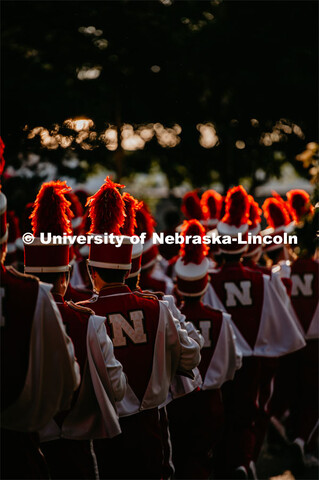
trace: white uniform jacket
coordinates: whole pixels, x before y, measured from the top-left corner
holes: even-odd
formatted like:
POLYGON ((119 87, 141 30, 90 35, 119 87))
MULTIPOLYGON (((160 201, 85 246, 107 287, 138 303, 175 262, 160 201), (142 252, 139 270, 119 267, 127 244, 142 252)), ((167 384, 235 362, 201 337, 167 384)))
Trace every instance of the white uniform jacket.
POLYGON ((38 430, 45 426, 54 415, 59 411, 68 409, 71 403, 74 392, 80 384, 79 366, 75 360, 73 344, 66 334, 59 311, 50 293, 52 286, 39 282, 39 287, 32 327, 30 341, 28 369, 24 386, 17 400, 1 413, 1 427, 12 430, 30 432, 38 430))
MULTIPOLYGON (((253 349, 247 342, 235 323, 231 320, 233 329, 235 333, 237 345, 241 351, 243 356, 279 357, 305 347, 305 342, 301 330, 296 323, 296 319, 284 303, 280 293, 276 287, 276 282, 272 281, 269 276, 263 275, 263 285, 264 289, 263 298, 263 302, 257 338, 253 349)), ((211 285, 203 301, 214 308, 221 309, 225 312, 227 311, 211 285)))
POLYGON ((87 359, 79 392, 75 403, 59 428, 53 419, 41 433, 41 441, 53 440, 60 437, 81 440, 88 439, 111 438, 121 433, 116 406, 116 401, 120 401, 124 396, 126 389, 126 378, 123 372, 122 366, 114 356, 113 344, 106 332, 105 323, 105 317, 90 315, 88 322, 87 335, 86 339, 87 359))

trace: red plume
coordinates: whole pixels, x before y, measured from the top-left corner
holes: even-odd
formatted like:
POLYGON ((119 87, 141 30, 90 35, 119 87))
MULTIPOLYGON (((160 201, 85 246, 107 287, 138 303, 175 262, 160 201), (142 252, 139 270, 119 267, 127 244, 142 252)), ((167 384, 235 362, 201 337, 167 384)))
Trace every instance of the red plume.
POLYGON ((66 182, 58 181, 52 181, 43 184, 36 198, 33 211, 30 217, 34 236, 39 236, 41 232, 46 233, 51 233, 55 235, 71 234, 72 232, 70 217, 71 219, 74 215, 70 209, 70 202, 67 201, 64 195, 70 191, 71 187, 67 186, 66 182))
POLYGON ((205 219, 205 216, 202 210, 201 203, 196 190, 195 190, 185 194, 182 201, 181 209, 184 215, 188 220, 193 219, 201 220, 205 219))
POLYGON ((204 192, 201 198, 200 203, 201 204, 203 213, 206 218, 215 219, 219 220, 222 207, 223 199, 222 195, 215 191, 216 190, 211 189, 204 192))
POLYGON ((140 207, 136 212, 136 217, 137 227, 135 231, 136 234, 139 235, 144 232, 146 232, 146 239, 148 239, 152 237, 156 223, 154 219, 149 210, 148 206, 143 202, 143 201, 139 203, 140 207))
POLYGON ((287 203, 291 208, 294 220, 298 223, 303 219, 301 218, 309 213, 313 214, 314 208, 310 202, 310 198, 309 194, 305 191, 301 189, 296 189, 294 190, 290 190, 287 194, 287 203))
POLYGON ((281 204, 282 206, 286 211, 289 217, 289 221, 290 219, 291 223, 294 219, 294 212, 289 203, 284 201, 284 200, 277 192, 273 190, 271 193, 272 193, 273 197, 277 199, 281 204))
POLYGON ((251 227, 252 229, 257 227, 261 222, 261 218, 262 210, 260 209, 258 204, 254 199, 252 195, 248 195, 248 197, 250 205, 249 218, 251 222, 251 227))
POLYGON ((118 188, 123 188, 125 185, 115 184, 108 176, 104 183, 94 195, 88 198, 86 205, 89 205, 89 215, 91 219, 91 227, 89 233, 95 233, 99 234, 108 233, 108 234, 112 233, 116 235, 120 235, 120 229, 124 222, 125 217, 124 208, 124 202, 118 188))
POLYGON ((288 225, 290 222, 289 216, 286 209, 278 199, 270 197, 266 199, 262 206, 263 212, 269 226, 273 228, 277 228, 283 226, 288 225))
POLYGON ((125 220, 123 225, 121 228, 121 233, 124 235, 130 236, 134 235, 137 226, 136 217, 136 211, 139 207, 139 203, 137 199, 136 199, 131 195, 127 192, 125 192, 122 197, 124 202, 125 210, 125 220))
POLYGON ((193 263, 200 264, 209 251, 209 247, 203 243, 203 238, 205 234, 205 229, 198 220, 193 219, 189 221, 184 221, 181 233, 184 238, 184 242, 181 246, 180 253, 184 264, 193 263), (185 243, 185 237, 188 235, 195 236, 200 236, 202 241, 198 244, 194 244, 191 242, 188 244, 185 243))
POLYGON ((241 184, 239 186, 229 189, 225 201, 225 214, 223 218, 221 222, 238 227, 243 224, 250 223, 249 218, 250 205, 247 192, 241 184))

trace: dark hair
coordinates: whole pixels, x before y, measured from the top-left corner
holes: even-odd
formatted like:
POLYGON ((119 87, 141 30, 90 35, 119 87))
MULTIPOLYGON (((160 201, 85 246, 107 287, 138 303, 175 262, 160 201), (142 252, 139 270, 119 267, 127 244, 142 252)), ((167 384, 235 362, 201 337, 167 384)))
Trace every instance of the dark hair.
POLYGON ((129 290, 134 290, 138 287, 138 283, 139 277, 138 275, 135 276, 130 278, 126 278, 125 280, 125 284, 131 289, 129 290))
POLYGON ((127 270, 111 269, 89 267, 98 274, 105 283, 124 283, 126 275, 128 272, 127 270))
POLYGON ((53 272, 49 273, 35 273, 34 275, 38 277, 39 278, 41 282, 52 284, 55 286, 55 285, 63 275, 67 273, 68 272, 53 272))
POLYGON ((231 254, 223 253, 222 256, 223 259, 226 263, 231 262, 239 262, 243 254, 241 253, 231 254))
POLYGON ((223 259, 223 254, 221 253, 215 254, 217 253, 213 253, 212 256, 213 260, 214 260, 218 267, 222 265, 224 258, 223 259))
POLYGON ((274 250, 268 251, 266 251, 267 256, 271 259, 274 265, 278 263, 279 257, 283 250, 283 247, 281 247, 274 250))
POLYGON ((203 295, 198 295, 200 296, 192 296, 194 297, 186 296, 182 296, 184 302, 192 303, 192 302, 196 303, 195 302, 201 301, 201 299, 203 295))

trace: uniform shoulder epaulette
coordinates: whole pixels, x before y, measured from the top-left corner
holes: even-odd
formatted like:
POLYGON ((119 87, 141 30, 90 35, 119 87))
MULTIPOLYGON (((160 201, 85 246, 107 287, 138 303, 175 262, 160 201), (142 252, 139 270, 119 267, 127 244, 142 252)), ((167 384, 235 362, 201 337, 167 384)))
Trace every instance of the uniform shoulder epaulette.
POLYGON ((31 281, 34 281, 39 282, 39 278, 33 275, 27 274, 22 273, 16 270, 14 267, 10 266, 6 266, 6 271, 13 276, 19 278, 31 281))
POLYGON ((162 291, 152 291, 151 291, 146 290, 142 292, 146 292, 144 293, 148 294, 152 296, 155 296, 158 300, 162 300, 165 295, 162 291))
POLYGON ((162 300, 165 295, 166 294, 161 291, 155 291, 157 292, 152 292, 154 296, 155 295, 159 300, 162 300))
POLYGON ((76 304, 72 301, 68 301, 66 302, 69 307, 77 311, 82 313, 86 313, 92 315, 94 315, 94 311, 91 309, 87 307, 81 306, 83 305, 76 304))
POLYGON ((134 291, 134 294, 142 298, 156 300, 158 301, 159 300, 158 298, 153 292, 145 291, 139 292, 141 291, 134 291))

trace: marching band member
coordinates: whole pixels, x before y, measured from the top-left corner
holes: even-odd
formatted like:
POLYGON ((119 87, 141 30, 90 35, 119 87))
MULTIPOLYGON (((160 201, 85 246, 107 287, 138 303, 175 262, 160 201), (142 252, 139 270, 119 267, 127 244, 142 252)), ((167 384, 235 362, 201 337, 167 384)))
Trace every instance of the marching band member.
POLYGON ((245 268, 240 262, 240 258, 247 249, 247 245, 240 243, 240 239, 247 240, 248 232, 249 210, 250 206, 247 193, 241 185, 229 190, 226 199, 225 215, 218 224, 218 232, 222 235, 230 235, 231 243, 221 245, 225 262, 220 270, 211 276, 211 284, 218 298, 215 306, 231 314, 232 322, 238 345, 243 354, 243 367, 236 373, 234 381, 225 386, 224 393, 227 426, 224 440, 220 449, 220 460, 224 455, 224 465, 233 468, 233 475, 240 478, 247 478, 248 472, 254 469, 253 465, 255 438, 254 424, 260 387, 260 357, 278 357, 302 348, 305 344, 303 337, 282 301, 269 277, 260 272, 245 268))
POLYGON ((1 436, 2 478, 48 478, 47 469, 39 449, 39 439, 37 431, 45 426, 58 412, 69 408, 74 393, 80 382, 79 365, 75 361, 73 344, 65 332, 61 317, 50 292, 51 286, 40 282, 36 277, 19 273, 11 267, 4 266, 8 233, 6 218, 6 197, 0 191, 0 237, 1 259, 1 393, 1 436))
POLYGON ((163 271, 158 260, 158 247, 153 240, 153 234, 156 223, 144 201, 142 202, 136 212, 136 220, 137 224, 136 229, 136 234, 139 235, 146 232, 146 238, 143 249, 140 278, 140 285, 143 290, 160 291, 166 294, 171 294, 173 290, 173 284, 171 280, 163 271))
POLYGON ((206 229, 206 231, 212 230, 212 229, 216 228, 218 221, 219 221, 223 204, 223 197, 216 191, 211 189, 204 192, 200 200, 201 207, 203 212, 204 218, 201 222, 206 229))
POLYGON ((278 290, 281 294, 284 301, 289 302, 282 287, 282 282, 289 297, 291 292, 290 267, 289 253, 287 247, 284 243, 284 234, 289 232, 291 228, 291 223, 288 211, 285 203, 277 198, 270 197, 266 199, 262 206, 263 212, 269 226, 261 232, 262 237, 268 236, 268 238, 281 237, 283 242, 279 243, 276 243, 272 240, 265 244, 263 250, 265 255, 268 259, 268 264, 271 263, 271 275, 275 283, 278 278, 277 286, 278 290))
MULTIPOLYGON (((164 302, 160 302, 154 297, 136 295, 124 283, 126 277, 131 268, 132 246, 130 237, 123 235, 121 247, 111 244, 98 244, 93 242, 90 247, 89 266, 93 284, 98 296, 81 304, 91 307, 97 314, 106 316, 106 327, 112 339, 116 358, 122 362, 124 371, 128 378, 127 392, 123 400, 117 403, 122 433, 116 439, 94 442, 101 478, 161 478, 163 457, 161 431, 158 408, 166 399, 171 381, 177 371, 189 372, 200 362, 199 345, 192 340, 174 319, 164 302), (126 455, 125 463, 122 460, 122 453, 125 449, 126 455)), ((108 177, 98 192, 90 198, 89 205, 92 223, 90 233, 95 234, 112 233, 120 237, 125 217, 124 202, 115 184, 108 177)))
MULTIPOLYGON (((194 190, 186 193, 183 197, 181 206, 181 210, 186 220, 196 219, 200 221, 206 220, 208 216, 208 210, 206 210, 204 214, 200 199, 198 195, 198 191, 194 190)), ((181 225, 178 229, 180 231, 181 229, 181 225)))
MULTIPOLYGON (((226 382, 233 379, 236 371, 241 366, 241 356, 236 349, 233 330, 230 324, 230 316, 224 312, 215 310, 201 302, 201 298, 209 285, 208 272, 209 263, 206 256, 209 248, 201 243, 197 245, 191 244, 181 246, 181 254, 176 264, 177 286, 177 292, 183 299, 181 312, 201 333, 204 339, 204 343, 201 353, 202 358, 199 367, 201 382, 198 388, 192 393, 170 404, 168 408, 173 447, 173 458, 176 469, 176 478, 209 478, 211 471, 211 456, 216 444, 220 439, 223 426, 223 416, 224 412, 220 387, 226 382), (191 413, 192 424, 185 423, 185 418, 191 413), (185 455, 185 443, 187 447, 187 455, 185 455)), ((182 231, 183 235, 199 236, 203 238, 205 231, 204 227, 195 219, 184 223, 182 231)))
MULTIPOLYGON (((263 248, 262 244, 256 242, 249 245, 247 249, 243 254, 243 265, 251 269, 256 270, 268 275, 271 275, 271 271, 269 268, 259 265, 258 262, 262 253, 263 248)), ((249 219, 250 223, 249 228, 249 233, 253 236, 261 238, 260 231, 261 233, 261 225, 260 227, 262 210, 260 209, 258 204, 251 195, 248 195, 249 203, 250 207, 249 212, 249 219)))
POLYGON ((94 462, 89 441, 96 438, 111 438, 121 432, 114 402, 123 398, 126 388, 126 381, 121 365, 114 357, 112 343, 105 330, 105 317, 96 316, 91 309, 65 302, 63 298, 68 284, 70 271, 69 256, 70 248, 68 244, 40 244, 39 239, 40 233, 64 236, 62 235, 72 233, 70 204, 64 195, 70 191, 65 182, 57 181, 43 184, 37 196, 31 217, 34 236, 36 237, 33 243, 25 246, 25 272, 37 274, 42 281, 53 284, 52 293, 66 329, 72 340, 80 367, 82 380, 78 389, 74 396, 71 409, 60 411, 40 432, 42 445, 52 478, 95 478, 94 462))
POLYGON ((276 379, 274 397, 271 403, 272 412, 275 417, 274 424, 280 419, 287 410, 290 414, 284 421, 289 438, 293 441, 293 445, 301 462, 305 462, 307 449, 311 451, 311 442, 316 443, 315 435, 318 424, 318 343, 319 330, 318 321, 318 262, 313 259, 316 248, 316 230, 318 223, 318 211, 314 215, 314 210, 310 203, 309 195, 299 191, 287 192, 287 197, 296 210, 294 217, 297 227, 295 231, 298 237, 298 257, 293 263, 291 269, 291 277, 292 283, 291 298, 292 304, 305 337, 307 344, 305 348, 288 357, 281 367, 276 379))
MULTIPOLYGON (((172 448, 171 435, 172 425, 175 415, 170 416, 170 427, 166 408, 175 409, 172 405, 174 400, 182 397, 196 390, 201 385, 202 381, 199 370, 196 366, 193 370, 193 375, 186 376, 176 374, 173 378, 167 398, 159 408, 160 421, 162 434, 163 450, 163 478, 170 478, 176 472, 172 457, 172 448)), ((141 244, 134 244, 132 251, 132 264, 130 272, 125 281, 131 290, 138 295, 155 297, 166 303, 175 320, 179 322, 182 328, 186 330, 189 336, 198 343, 200 349, 203 344, 203 338, 195 328, 191 322, 187 322, 185 317, 176 306, 173 295, 165 295, 161 292, 152 292, 141 289, 139 285, 139 274, 141 269, 141 265, 143 248, 141 244)), ((126 216, 124 224, 121 230, 121 234, 130 236, 134 235, 136 224, 136 213, 141 206, 129 193, 124 193, 123 196, 126 216)), ((179 402, 177 402, 177 410, 179 410, 179 402)), ((176 458, 176 448, 173 456, 176 458)))
POLYGON ((292 397, 295 401, 290 410, 290 414, 292 418, 291 435, 295 445, 303 457, 308 448, 309 453, 315 452, 317 448, 310 449, 311 441, 316 445, 317 440, 315 434, 318 429, 318 383, 319 373, 318 369, 319 337, 319 303, 318 299, 319 285, 319 263, 313 259, 318 241, 316 237, 319 215, 318 208, 314 213, 313 209, 309 209, 304 218, 304 225, 297 230, 299 253, 298 257, 292 265, 292 289, 291 300, 299 321, 303 329, 307 344, 305 348, 301 351, 295 364, 296 370, 298 389, 298 394, 292 397))

